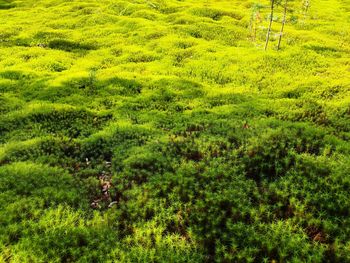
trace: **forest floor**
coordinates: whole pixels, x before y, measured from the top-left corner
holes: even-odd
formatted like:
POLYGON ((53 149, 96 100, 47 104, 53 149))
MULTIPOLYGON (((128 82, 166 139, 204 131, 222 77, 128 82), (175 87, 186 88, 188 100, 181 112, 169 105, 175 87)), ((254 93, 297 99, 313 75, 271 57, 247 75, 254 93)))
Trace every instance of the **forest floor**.
POLYGON ((350 0, 313 0, 307 13, 300 0, 290 2, 281 49, 276 51, 283 10, 281 6, 276 7, 271 38, 267 51, 264 47, 269 15, 269 1, 207 0, 36 0, 14 1, 0 0, 0 262, 350 262, 350 0))

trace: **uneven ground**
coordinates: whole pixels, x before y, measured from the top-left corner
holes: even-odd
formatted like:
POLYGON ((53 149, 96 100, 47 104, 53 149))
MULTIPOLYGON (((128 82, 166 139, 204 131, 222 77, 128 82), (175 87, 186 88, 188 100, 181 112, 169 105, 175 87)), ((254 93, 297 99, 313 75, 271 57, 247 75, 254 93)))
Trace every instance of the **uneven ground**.
MULTIPOLYGON (((257 36, 254 42, 249 24, 255 2, 232 0, 79 0, 38 0, 12 1, 0 0, 0 262, 322 262, 350 262, 350 0, 312 0, 309 12, 303 15, 300 1, 294 1, 289 14, 281 51, 275 51, 277 35, 273 35, 268 52, 263 51, 268 15, 268 1, 262 1, 261 22, 256 21, 257 36)), ((278 32, 282 16, 280 6, 274 18, 274 33, 278 32)))

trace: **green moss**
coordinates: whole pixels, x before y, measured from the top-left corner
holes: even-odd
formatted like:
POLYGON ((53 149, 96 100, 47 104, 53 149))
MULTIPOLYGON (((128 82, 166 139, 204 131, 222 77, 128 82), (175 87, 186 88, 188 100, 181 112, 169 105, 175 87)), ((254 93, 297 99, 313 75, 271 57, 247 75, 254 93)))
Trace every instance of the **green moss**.
POLYGON ((95 1, 34 0, 20 1, 0 0, 0 262, 349 262, 349 241, 350 231, 349 208, 350 100, 349 64, 350 39, 349 0, 320 0, 312 3, 308 13, 299 1, 289 1, 287 20, 280 50, 276 50, 282 18, 282 5, 276 7, 268 52, 263 51, 269 17, 269 1, 208 0, 204 1, 182 0, 117 0, 95 1))

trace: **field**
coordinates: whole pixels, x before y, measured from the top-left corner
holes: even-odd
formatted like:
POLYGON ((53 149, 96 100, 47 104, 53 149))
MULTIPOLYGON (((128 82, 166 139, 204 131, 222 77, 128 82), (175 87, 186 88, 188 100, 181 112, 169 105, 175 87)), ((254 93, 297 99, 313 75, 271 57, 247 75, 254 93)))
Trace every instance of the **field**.
POLYGON ((30 0, 20 1, 0 0, 0 262, 323 262, 350 262, 350 0, 313 0, 307 10, 301 1, 289 1, 286 24, 280 50, 276 49, 283 16, 283 2, 275 8, 270 42, 265 52, 264 48, 271 3, 266 0, 30 0))

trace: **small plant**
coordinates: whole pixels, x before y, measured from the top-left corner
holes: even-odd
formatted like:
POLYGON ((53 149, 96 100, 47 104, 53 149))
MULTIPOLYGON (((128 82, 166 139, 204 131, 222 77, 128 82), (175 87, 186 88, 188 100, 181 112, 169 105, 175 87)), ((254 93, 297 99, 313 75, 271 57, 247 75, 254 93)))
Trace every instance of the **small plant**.
POLYGON ((256 41, 257 29, 259 24, 263 22, 262 21, 261 10, 264 6, 258 3, 255 3, 252 7, 251 15, 250 20, 250 28, 253 42, 254 41, 256 41))

